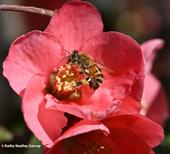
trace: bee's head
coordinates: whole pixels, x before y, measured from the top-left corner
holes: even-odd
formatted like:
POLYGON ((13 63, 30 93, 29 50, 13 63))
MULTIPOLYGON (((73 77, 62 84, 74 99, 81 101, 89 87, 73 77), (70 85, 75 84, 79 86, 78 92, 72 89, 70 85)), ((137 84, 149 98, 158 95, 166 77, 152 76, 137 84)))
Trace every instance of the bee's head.
POLYGON ((73 50, 72 54, 78 54, 78 50, 73 50))
POLYGON ((72 62, 72 63, 78 60, 79 58, 78 50, 73 50, 69 57, 68 58, 68 62, 72 62))

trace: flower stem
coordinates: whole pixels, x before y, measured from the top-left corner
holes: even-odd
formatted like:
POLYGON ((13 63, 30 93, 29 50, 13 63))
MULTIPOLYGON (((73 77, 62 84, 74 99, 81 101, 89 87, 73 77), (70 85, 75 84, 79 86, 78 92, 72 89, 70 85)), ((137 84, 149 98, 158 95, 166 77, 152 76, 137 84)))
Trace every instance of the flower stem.
POLYGON ((1 5, 0 6, 0 10, 7 11, 11 11, 22 12, 33 13, 46 16, 52 17, 54 15, 54 11, 46 9, 40 8, 29 6, 14 5, 3 4, 1 5))

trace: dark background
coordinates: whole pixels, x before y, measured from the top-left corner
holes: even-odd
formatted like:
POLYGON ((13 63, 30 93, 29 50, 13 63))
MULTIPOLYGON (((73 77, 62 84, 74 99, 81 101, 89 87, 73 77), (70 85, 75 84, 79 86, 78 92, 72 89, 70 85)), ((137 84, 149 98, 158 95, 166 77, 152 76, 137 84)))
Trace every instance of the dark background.
MULTIPOLYGON (((164 88, 169 101, 170 97, 170 0, 102 0, 88 0, 95 5, 102 14, 103 20, 105 27, 105 31, 119 31, 125 33, 129 35, 135 39, 140 43, 152 38, 161 38, 165 40, 165 46, 158 54, 154 63, 153 72, 158 78, 161 82, 164 88)), ((43 30, 47 25, 50 19, 51 18, 43 16, 32 14, 21 13, 11 12, 6 12, 0 11, 0 82, 0 143, 15 144, 40 144, 32 134, 26 127, 22 116, 20 103, 22 103, 20 99, 10 87, 7 81, 2 74, 2 63, 7 55, 10 44, 15 40, 15 38, 32 30, 37 29, 43 30)), ((0 0, 0 4, 20 4, 29 5, 46 8, 54 9, 59 7, 66 1, 62 0, 0 0)), ((170 154, 170 120, 168 120, 164 128, 165 132, 165 139, 160 146, 155 149, 158 154, 170 154)), ((23 148, 16 149, 8 148, 0 148, 0 153, 4 154, 13 153, 35 154, 42 153, 42 148, 32 148, 27 149, 23 148)))

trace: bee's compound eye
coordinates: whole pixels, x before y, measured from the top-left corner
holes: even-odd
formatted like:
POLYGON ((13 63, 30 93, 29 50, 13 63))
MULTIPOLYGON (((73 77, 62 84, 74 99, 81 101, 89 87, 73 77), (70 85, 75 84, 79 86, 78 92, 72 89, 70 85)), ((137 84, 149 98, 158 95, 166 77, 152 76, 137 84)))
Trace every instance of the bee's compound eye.
POLYGON ((73 53, 78 54, 78 50, 73 50, 73 53))

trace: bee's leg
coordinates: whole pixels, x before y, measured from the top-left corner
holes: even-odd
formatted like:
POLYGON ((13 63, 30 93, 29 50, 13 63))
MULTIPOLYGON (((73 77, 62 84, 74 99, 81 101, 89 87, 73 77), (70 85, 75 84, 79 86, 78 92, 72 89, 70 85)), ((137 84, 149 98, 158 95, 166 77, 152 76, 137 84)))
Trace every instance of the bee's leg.
POLYGON ((79 81, 83 82, 81 83, 84 84, 89 84, 87 80, 85 79, 83 79, 79 81))
POLYGON ((91 77, 87 77, 86 80, 88 82, 90 82, 92 78, 91 77))
POLYGON ((77 81, 74 86, 77 87, 78 87, 83 84, 88 84, 88 83, 86 79, 82 79, 82 80, 77 81))
POLYGON ((75 85, 75 87, 78 87, 83 84, 81 81, 82 80, 78 81, 77 81, 75 85))
POLYGON ((84 73, 89 76, 89 72, 90 73, 88 69, 84 69, 84 73))

